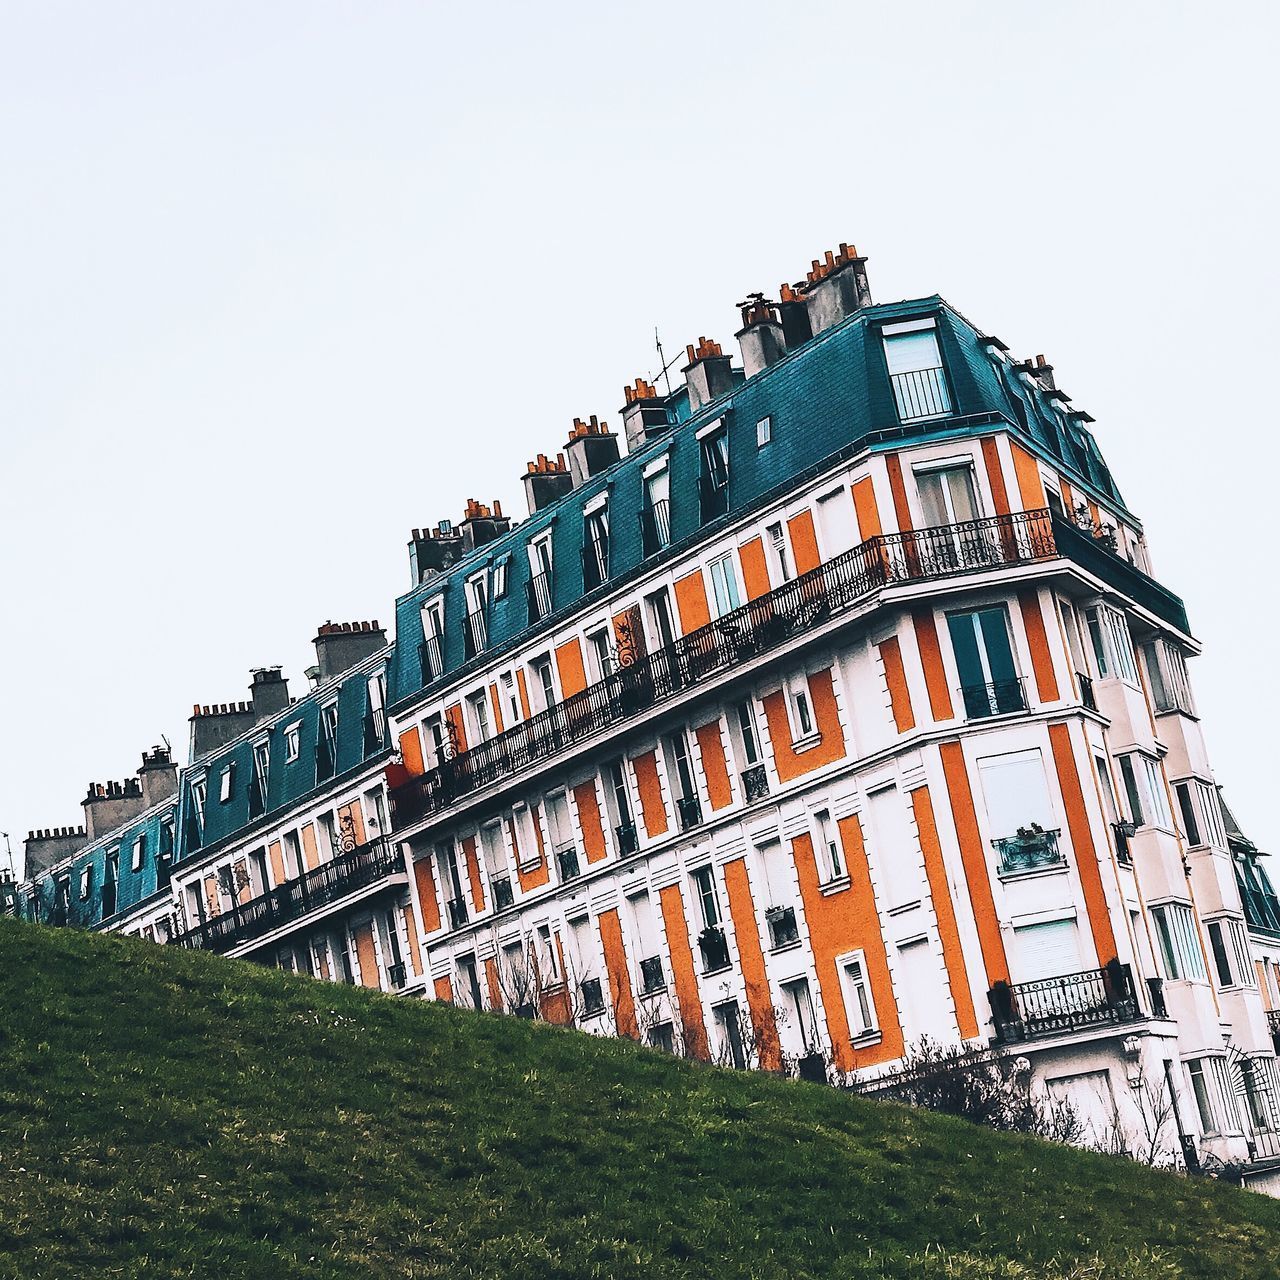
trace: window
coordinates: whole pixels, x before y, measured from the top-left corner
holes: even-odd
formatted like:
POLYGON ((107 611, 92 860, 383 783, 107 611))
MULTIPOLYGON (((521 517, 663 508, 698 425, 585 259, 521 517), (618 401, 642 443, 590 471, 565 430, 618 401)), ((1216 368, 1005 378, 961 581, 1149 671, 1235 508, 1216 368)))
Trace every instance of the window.
POLYGON ((631 803, 622 760, 618 758, 607 762, 602 771, 605 784, 605 800, 610 823, 613 829, 619 856, 626 856, 637 851, 637 836, 632 815, 631 803))
POLYGON ((840 973, 851 1037, 854 1041, 876 1033, 878 1029, 863 953, 858 952, 839 962, 840 973))
POLYGON ((445 747, 448 737, 443 716, 439 713, 434 713, 423 723, 424 735, 428 750, 430 767, 438 767, 447 759, 449 754, 445 747))
POLYGON ((1015 836, 1020 829, 1029 829, 1037 825, 1047 832, 1058 825, 1051 798, 1040 748, 1030 750, 979 759, 978 769, 991 837, 996 838, 1015 836))
POLYGON ((1211 785, 1197 779, 1176 783, 1173 788, 1182 822, 1183 832, 1189 845, 1212 844, 1223 849, 1227 848, 1226 836, 1216 789, 1211 785))
POLYGON ((468 579, 465 584, 467 612, 464 635, 464 653, 466 658, 471 658, 485 649, 488 643, 488 586, 486 573, 479 573, 468 579))
POLYGON ((845 484, 818 497, 816 504, 817 533, 824 559, 830 560, 851 549, 859 540, 859 531, 851 491, 845 484))
POLYGON ((682 729, 668 735, 666 742, 666 761, 669 786, 676 800, 681 829, 686 830, 701 823, 701 809, 689 754, 686 732, 682 729))
POLYGON ((951 413, 951 406, 933 320, 924 320, 884 326, 883 333, 886 361, 900 421, 907 422, 951 413))
POLYGON ((1180 649, 1167 641, 1161 639, 1144 642, 1140 647, 1156 712, 1181 711, 1190 714, 1194 713, 1184 655, 1180 649))
POLYGON ((1139 826, 1156 826, 1169 830, 1173 829, 1163 777, 1159 763, 1151 757, 1136 752, 1118 757, 1122 779, 1134 823, 1139 826))
POLYGON ((712 585, 715 615, 718 619, 739 608, 741 604, 736 573, 732 554, 725 554, 711 561, 708 567, 712 585))
POLYGON ((1012 650, 1006 613, 1001 606, 946 616, 959 676, 966 717, 973 719, 1026 710, 1026 705, 1012 650))
POLYGON ((752 703, 743 702, 736 709, 736 717, 739 739, 741 743, 743 768, 749 768, 759 763, 761 759, 752 703))
POLYGON ((818 733, 813 714, 808 683, 804 675, 788 679, 786 686, 786 703, 794 746, 817 738, 818 733))
POLYGON ((645 604, 653 640, 657 648, 669 648, 674 645, 676 639, 669 594, 665 587, 645 597, 645 604))
POLYGON ((480 841, 482 853, 487 872, 491 880, 508 875, 507 853, 501 821, 493 821, 480 828, 480 841))
POLYGON ((465 993, 472 1008, 478 1010, 483 1009, 483 1001, 476 960, 474 954, 467 954, 459 957, 457 964, 460 986, 465 993))
POLYGON ((587 635, 589 659, 592 677, 597 682, 606 680, 612 673, 614 668, 613 653, 608 628, 602 628, 587 635))
POLYGON ((93 877, 93 868, 91 864, 82 868, 80 872, 79 885, 79 896, 82 901, 88 898, 92 889, 93 877))
POLYGON ((489 698, 488 691, 483 688, 467 697, 467 704, 469 708, 474 732, 478 743, 487 741, 492 735, 489 711, 489 698))
POLYGON ((542 710, 547 710, 554 706, 557 702, 554 671, 550 657, 544 655, 533 660, 530 664, 530 668, 534 676, 535 687, 541 695, 542 710))
POLYGON ((131 860, 131 871, 138 872, 144 864, 146 856, 146 833, 138 835, 133 844, 131 860))
POLYGON ((448 908, 451 926, 458 928, 467 922, 466 906, 460 873, 455 849, 452 841, 446 841, 437 846, 437 861, 441 882, 450 897, 448 908))
POLYGON ((202 836, 204 828, 207 782, 202 778, 192 782, 190 793, 192 804, 192 812, 195 823, 195 835, 198 840, 202 836))
POLYGON ((721 427, 701 438, 701 450, 702 472, 700 478, 702 522, 724 514, 728 508, 729 459, 727 432, 721 427))
POLYGON ((773 437, 772 422, 771 416, 765 416, 757 421, 756 428, 756 438, 757 448, 763 448, 771 442, 773 437))
POLYGON ((714 872, 710 866, 702 866, 692 872, 691 877, 697 897, 704 928, 709 929, 718 927, 721 922, 721 917, 715 885, 714 872))
POLYGON ((1166 975, 1169 979, 1206 980, 1203 955, 1198 940, 1192 908, 1187 904, 1173 902, 1150 908, 1156 930, 1166 975))
POLYGON ((1195 810, 1191 784, 1186 782, 1175 784, 1174 789, 1181 817, 1184 837, 1189 845, 1196 846, 1202 843, 1201 834, 1195 810))
POLYGON ((1248 939, 1243 921, 1234 918, 1224 917, 1208 922, 1206 928, 1219 984, 1223 987, 1239 986, 1256 987, 1256 975, 1252 961, 1248 939))
POLYGON ((508 671, 501 674, 499 681, 502 693, 502 702, 505 709, 505 717, 508 727, 518 724, 523 717, 521 703, 518 695, 514 673, 508 671))
POLYGON ((1119 678, 1136 687, 1139 683, 1132 642, 1125 617, 1118 611, 1108 606, 1100 604, 1088 608, 1084 614, 1099 673, 1102 678, 1119 678))
POLYGON ((555 983, 560 981, 560 970, 555 942, 549 924, 538 925, 536 932, 539 945, 539 956, 540 972, 545 983, 555 983))
POLYGON ((234 763, 228 763, 221 769, 219 787, 219 803, 226 803, 231 800, 234 790, 234 780, 235 768, 234 763))
POLYGON ((778 522, 767 526, 765 532, 765 546, 769 562, 771 582, 777 585, 790 581, 794 575, 791 567, 788 547, 782 523, 778 522))
POLYGON ((263 812, 268 794, 269 772, 269 740, 264 739, 254 743, 252 750, 253 764, 253 788, 250 798, 250 807, 251 813, 259 814, 263 812))
POLYGON ((1185 1065, 1201 1123, 1202 1132, 1207 1136, 1219 1134, 1231 1126, 1223 1119, 1227 1114, 1225 1104, 1232 1091, 1224 1058, 1214 1056, 1188 1060, 1185 1065))
POLYGON ((337 766, 337 752, 339 708, 336 700, 321 707, 320 718, 320 731, 316 756, 318 781, 333 776, 337 766))
POLYGON ((667 1053, 674 1053, 675 1042, 673 1024, 669 1021, 653 1024, 648 1033, 648 1040, 649 1046, 667 1053))
POLYGON ((816 1018, 811 996, 810 986, 807 978, 802 978, 781 984, 786 1003, 785 1008, 794 1029, 791 1038, 795 1049, 806 1055, 815 1051, 818 1045, 816 1018))
POLYGON ((366 695, 367 709, 365 723, 365 755, 371 754, 387 743, 387 730, 385 706, 385 672, 377 671, 366 680, 366 695))
POLYGON ((506 597, 508 589, 509 555, 504 555, 494 562, 491 572, 491 590, 493 599, 501 599, 506 597))
POLYGON ((284 735, 286 764, 295 761, 299 758, 300 750, 300 723, 295 723, 285 728, 284 735))
POLYGON ((980 514, 977 501, 971 464, 951 465, 917 471, 916 476, 917 489, 926 526, 950 525, 976 520, 980 514))
POLYGON ((829 810, 824 808, 814 812, 813 816, 814 828, 815 852, 820 880, 827 883, 839 880, 846 876, 837 830, 832 821, 829 810))
POLYGON ((584 523, 584 546, 583 550, 584 588, 589 590, 603 583, 609 576, 610 534, 607 507, 602 506, 586 516, 584 523))
POLYGON ((647 476, 645 480, 645 505, 643 513, 642 528, 645 555, 650 556, 669 545, 671 537, 670 488, 669 472, 664 462, 660 469, 647 476))

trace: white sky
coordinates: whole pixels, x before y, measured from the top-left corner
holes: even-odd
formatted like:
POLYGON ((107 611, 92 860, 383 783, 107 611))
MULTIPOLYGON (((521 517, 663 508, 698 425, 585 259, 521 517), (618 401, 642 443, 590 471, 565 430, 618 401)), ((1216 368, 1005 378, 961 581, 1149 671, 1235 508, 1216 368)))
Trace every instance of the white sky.
POLYGON ((526 457, 561 447, 574 414, 617 418, 623 383, 654 368, 654 325, 671 353, 705 333, 731 348, 739 297, 802 277, 810 258, 846 239, 864 251, 878 302, 937 291, 1020 354, 1046 353, 1075 404, 1097 417, 1096 433, 1130 505, 1146 521, 1158 572, 1185 599, 1207 653, 1192 666, 1214 766, 1246 830, 1280 853, 1270 726, 1280 722, 1276 676, 1276 95, 1277 6, 1148 4, 604 5, 0 2, 0 823, 18 850, 28 828, 77 822, 87 783, 126 776, 163 733, 184 753, 191 703, 246 698, 249 667, 283 663, 298 693, 318 622, 391 617, 393 596, 407 588, 409 528, 460 512, 469 495, 524 513, 519 477, 526 457))

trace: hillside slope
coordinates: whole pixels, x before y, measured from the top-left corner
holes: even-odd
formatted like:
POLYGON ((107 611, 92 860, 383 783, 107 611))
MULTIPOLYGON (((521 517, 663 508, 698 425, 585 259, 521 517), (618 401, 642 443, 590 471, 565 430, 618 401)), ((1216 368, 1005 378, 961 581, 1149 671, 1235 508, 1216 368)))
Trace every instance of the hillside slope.
POLYGON ((204 955, 0 920, 0 1276, 437 1277, 849 1277, 896 1276, 1262 1277, 1280 1275, 1280 1204, 1227 1187, 1191 1181, 807 1085, 693 1066, 625 1043, 314 982, 204 955))

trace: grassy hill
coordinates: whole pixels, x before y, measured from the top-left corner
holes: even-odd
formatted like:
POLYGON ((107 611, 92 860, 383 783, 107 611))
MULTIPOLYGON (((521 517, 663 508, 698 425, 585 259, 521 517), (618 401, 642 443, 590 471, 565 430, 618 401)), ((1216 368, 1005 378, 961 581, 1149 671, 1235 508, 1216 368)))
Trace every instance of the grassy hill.
POLYGON ((0 921, 0 1276, 7 1277, 589 1277, 746 1277, 839 1280, 867 1277, 1271 1278, 1280 1273, 1280 1203, 1220 1185, 1186 1180, 818 1087, 694 1066, 617 1041, 312 982, 204 955, 0 921))

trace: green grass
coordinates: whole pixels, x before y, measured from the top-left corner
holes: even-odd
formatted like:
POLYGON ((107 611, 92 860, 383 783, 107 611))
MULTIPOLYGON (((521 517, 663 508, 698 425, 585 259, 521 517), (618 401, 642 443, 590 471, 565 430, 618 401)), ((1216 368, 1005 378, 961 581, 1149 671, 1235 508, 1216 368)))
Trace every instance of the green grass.
POLYGON ((602 1277, 746 1277, 839 1280, 867 1277, 1070 1277, 1077 1280, 1280 1275, 1280 1203, 1222 1185, 1190 1180, 813 1086, 695 1066, 621 1042, 313 982, 210 956, 0 920, 0 1277, 602 1277))

